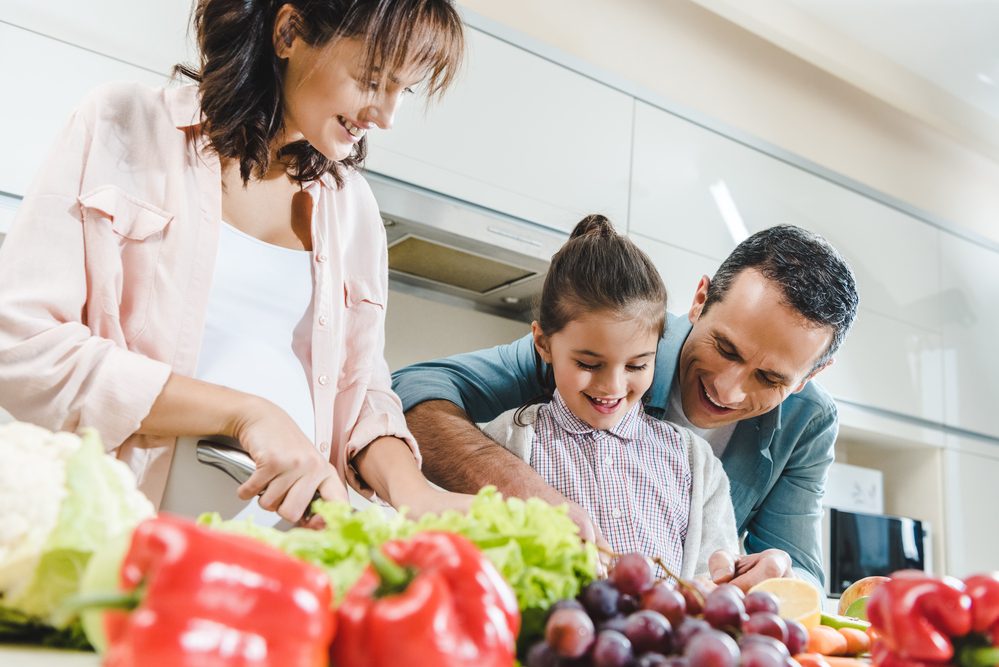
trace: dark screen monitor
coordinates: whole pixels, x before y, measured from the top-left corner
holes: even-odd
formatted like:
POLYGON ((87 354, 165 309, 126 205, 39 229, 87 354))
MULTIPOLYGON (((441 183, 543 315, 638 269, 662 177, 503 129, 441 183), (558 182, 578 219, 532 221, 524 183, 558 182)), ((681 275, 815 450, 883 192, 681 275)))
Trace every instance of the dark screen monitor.
POLYGON ((838 596, 852 583, 866 576, 879 575, 887 576, 900 569, 925 569, 924 530, 920 520, 890 516, 850 512, 829 508, 830 546, 830 572, 829 593, 838 596))

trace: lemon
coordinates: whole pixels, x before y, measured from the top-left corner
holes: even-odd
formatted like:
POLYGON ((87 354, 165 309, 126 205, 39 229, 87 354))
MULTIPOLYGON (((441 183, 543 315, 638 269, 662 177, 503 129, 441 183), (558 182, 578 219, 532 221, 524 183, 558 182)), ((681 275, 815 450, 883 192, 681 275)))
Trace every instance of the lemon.
POLYGON ((760 591, 772 593, 778 599, 779 607, 778 613, 782 618, 799 622, 807 629, 815 628, 820 624, 822 609, 822 593, 811 584, 803 580, 790 578, 772 578, 762 581, 749 589, 749 593, 760 591))

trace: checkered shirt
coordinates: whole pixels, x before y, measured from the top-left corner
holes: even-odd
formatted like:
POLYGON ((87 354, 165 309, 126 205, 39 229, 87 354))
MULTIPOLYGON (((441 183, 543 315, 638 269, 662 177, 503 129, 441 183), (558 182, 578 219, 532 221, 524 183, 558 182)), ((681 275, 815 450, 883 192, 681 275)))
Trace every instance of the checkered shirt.
POLYGON ((575 416, 556 390, 552 402, 540 407, 535 421, 530 464, 550 485, 585 509, 598 524, 604 537, 617 553, 637 552, 661 558, 673 572, 679 572, 690 512, 691 474, 688 453, 682 436, 671 423, 655 419, 647 415, 640 404, 633 407, 616 426, 608 430, 597 430, 575 416))

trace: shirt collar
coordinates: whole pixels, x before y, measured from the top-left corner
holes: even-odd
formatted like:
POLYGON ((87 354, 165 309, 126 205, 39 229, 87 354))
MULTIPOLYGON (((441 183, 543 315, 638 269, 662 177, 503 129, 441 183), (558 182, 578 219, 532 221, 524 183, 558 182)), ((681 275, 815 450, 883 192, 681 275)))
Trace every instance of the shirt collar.
MULTIPOLYGON (((556 388, 550 405, 552 415, 558 425, 566 432, 579 435, 588 434, 600 430, 593 427, 573 414, 556 388)), ((635 404, 615 426, 604 431, 613 435, 625 441, 629 441, 635 439, 641 419, 642 404, 635 404)))

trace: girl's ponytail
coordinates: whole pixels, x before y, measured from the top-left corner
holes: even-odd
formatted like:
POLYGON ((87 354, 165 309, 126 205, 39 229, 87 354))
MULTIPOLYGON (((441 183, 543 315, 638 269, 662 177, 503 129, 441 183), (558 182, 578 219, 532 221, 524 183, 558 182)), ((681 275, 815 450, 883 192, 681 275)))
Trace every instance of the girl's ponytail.
POLYGON ((611 238, 617 235, 615 230, 611 223, 605 216, 598 214, 590 214, 581 220, 575 227, 570 235, 570 240, 585 236, 593 236, 597 238, 611 238))

